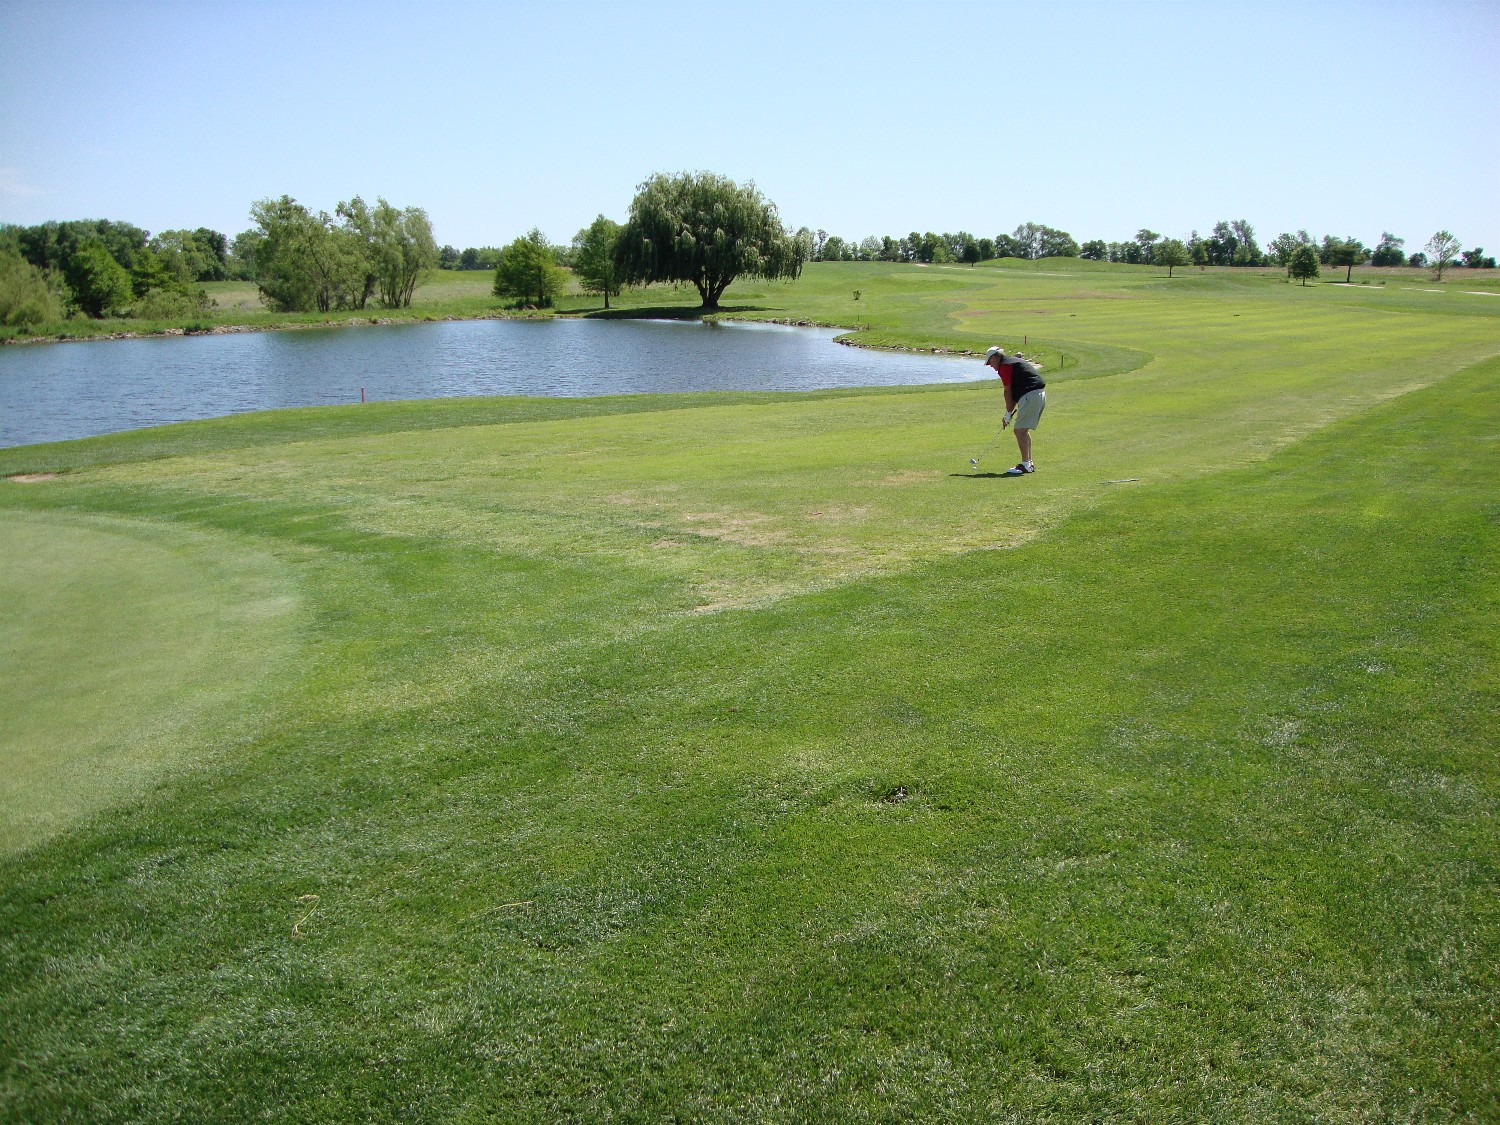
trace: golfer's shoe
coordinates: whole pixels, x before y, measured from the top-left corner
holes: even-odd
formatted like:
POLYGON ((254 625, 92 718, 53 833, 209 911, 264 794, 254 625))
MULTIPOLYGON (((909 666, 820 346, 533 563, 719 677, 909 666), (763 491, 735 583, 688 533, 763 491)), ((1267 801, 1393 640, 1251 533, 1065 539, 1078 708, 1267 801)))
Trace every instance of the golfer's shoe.
POLYGON ((1036 472, 1033 465, 1022 461, 1012 468, 1005 471, 1001 476, 1018 476, 1036 472))

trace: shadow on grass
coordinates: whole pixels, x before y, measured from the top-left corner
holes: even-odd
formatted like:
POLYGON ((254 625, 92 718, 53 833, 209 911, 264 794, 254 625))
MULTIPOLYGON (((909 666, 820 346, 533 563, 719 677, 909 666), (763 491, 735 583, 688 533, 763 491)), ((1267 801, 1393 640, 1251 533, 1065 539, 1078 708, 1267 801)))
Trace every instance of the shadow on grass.
POLYGON ((948 474, 951 478, 970 479, 1021 479, 1021 475, 1005 472, 976 471, 972 472, 956 472, 948 474))

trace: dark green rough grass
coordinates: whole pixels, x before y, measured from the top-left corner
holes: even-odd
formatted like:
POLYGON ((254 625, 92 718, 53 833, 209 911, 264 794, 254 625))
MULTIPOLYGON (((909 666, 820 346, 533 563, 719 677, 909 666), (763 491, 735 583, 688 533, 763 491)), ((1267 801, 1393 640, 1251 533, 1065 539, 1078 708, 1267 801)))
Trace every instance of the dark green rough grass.
MULTIPOLYGON (((1496 772, 1500 365, 1492 361, 1288 447, 1272 461, 1169 485, 1131 486, 1019 549, 964 554, 736 613, 672 618, 618 639, 587 634, 608 612, 583 607, 571 633, 564 608, 600 571, 497 573, 495 554, 428 539, 359 534, 326 505, 209 503, 105 483, 8 502, 134 508, 136 516, 248 527, 301 550, 326 652, 259 733, 144 801, 5 863, 0 904, 0 1107, 10 1120, 515 1120, 1478 1121, 1498 1118, 1496 772), (469 636, 504 648, 512 582, 559 614, 549 645, 401 700, 402 682, 469 636), (363 675, 398 698, 363 706, 363 675)), ((657 595, 599 590, 602 604, 657 595)))

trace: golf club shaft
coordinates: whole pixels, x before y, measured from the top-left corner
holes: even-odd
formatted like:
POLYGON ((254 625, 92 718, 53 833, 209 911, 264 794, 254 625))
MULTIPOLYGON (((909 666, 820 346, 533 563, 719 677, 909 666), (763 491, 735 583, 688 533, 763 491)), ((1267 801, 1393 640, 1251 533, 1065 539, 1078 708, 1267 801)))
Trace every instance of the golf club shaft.
POLYGON ((994 447, 1004 435, 1005 427, 1003 426, 994 436, 981 452, 971 459, 971 464, 977 465, 994 447))

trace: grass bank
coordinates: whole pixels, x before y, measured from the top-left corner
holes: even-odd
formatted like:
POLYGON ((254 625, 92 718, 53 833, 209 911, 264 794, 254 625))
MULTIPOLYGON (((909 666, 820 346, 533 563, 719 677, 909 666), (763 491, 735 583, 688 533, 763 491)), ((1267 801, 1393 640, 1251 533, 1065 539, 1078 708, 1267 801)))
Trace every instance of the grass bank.
POLYGON ((1454 291, 1373 293, 1236 276, 831 266, 797 284, 733 292, 740 313, 861 325, 903 346, 977 347, 996 340, 1084 358, 1050 376, 1036 475, 1014 481, 971 473, 967 460, 998 425, 993 386, 782 395, 400 403, 267 414, 0 452, 0 474, 58 474, 0 486, 0 559, 7 663, 30 671, 0 683, 8 835, 0 879, 0 1115, 16 1120, 515 1120, 1475 1121, 1500 1116, 1496 1063, 1500 559, 1500 303, 1454 291))

